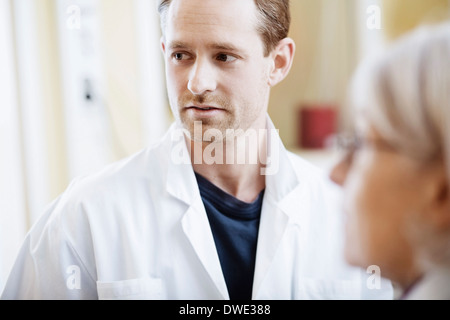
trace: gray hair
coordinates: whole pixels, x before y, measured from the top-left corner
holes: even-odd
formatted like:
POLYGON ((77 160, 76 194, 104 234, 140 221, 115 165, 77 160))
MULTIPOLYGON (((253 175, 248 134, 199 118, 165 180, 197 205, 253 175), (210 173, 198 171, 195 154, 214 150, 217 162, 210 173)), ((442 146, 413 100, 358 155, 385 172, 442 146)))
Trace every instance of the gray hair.
MULTIPOLYGON (((396 42, 387 50, 362 64, 353 78, 350 95, 350 100, 353 107, 363 112, 364 118, 384 139, 400 152, 425 163, 437 160, 443 160, 446 166, 447 178, 450 184, 450 22, 423 26, 404 36, 396 42)), ((420 252, 426 263, 450 264, 450 234, 449 229, 440 233, 425 224, 418 230, 414 230, 414 240, 420 244, 420 252)))

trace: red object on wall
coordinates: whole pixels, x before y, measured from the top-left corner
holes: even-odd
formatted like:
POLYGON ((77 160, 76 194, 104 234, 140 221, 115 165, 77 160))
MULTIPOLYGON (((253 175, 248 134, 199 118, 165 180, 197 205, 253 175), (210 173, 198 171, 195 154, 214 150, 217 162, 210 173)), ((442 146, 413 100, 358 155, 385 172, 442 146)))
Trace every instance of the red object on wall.
POLYGON ((337 107, 333 105, 302 105, 299 110, 299 142, 300 148, 307 149, 323 149, 327 147, 327 143, 336 133, 337 107))

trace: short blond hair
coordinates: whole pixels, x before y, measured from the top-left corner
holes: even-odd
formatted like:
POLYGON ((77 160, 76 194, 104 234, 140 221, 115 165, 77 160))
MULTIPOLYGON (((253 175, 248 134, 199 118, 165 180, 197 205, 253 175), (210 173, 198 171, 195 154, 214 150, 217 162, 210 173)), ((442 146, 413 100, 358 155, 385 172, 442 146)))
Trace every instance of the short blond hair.
MULTIPOLYGON (((259 22, 256 27, 263 41, 265 50, 265 57, 278 45, 278 43, 288 36, 291 21, 290 8, 290 0, 254 0, 259 14, 259 22)), ((162 32, 164 33, 167 17, 167 12, 172 1, 173 0, 159 0, 158 9, 160 15, 162 32)))

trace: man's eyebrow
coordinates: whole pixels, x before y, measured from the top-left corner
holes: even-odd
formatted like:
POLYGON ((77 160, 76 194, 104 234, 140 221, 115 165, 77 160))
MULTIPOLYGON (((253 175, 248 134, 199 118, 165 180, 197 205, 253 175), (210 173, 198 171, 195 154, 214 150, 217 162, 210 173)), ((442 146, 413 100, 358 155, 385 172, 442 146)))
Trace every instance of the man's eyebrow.
POLYGON ((173 50, 174 49, 180 49, 186 48, 190 47, 185 42, 181 41, 174 41, 169 44, 169 49, 173 50))
MULTIPOLYGON (((212 49, 228 51, 243 51, 234 45, 230 43, 222 42, 214 42, 210 44, 209 43, 208 48, 212 49)), ((186 49, 190 47, 191 46, 187 43, 182 41, 174 41, 169 44, 169 48, 170 50, 181 49, 186 49)))
POLYGON ((220 42, 215 42, 208 46, 211 47, 209 48, 215 49, 227 51, 241 51, 239 48, 234 45, 230 43, 220 42))

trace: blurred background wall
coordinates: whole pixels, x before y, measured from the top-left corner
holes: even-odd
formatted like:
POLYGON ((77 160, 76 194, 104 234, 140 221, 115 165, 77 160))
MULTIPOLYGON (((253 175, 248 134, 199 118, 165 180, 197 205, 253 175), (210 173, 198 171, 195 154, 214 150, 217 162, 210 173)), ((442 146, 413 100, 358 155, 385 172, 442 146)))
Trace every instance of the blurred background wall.
MULTIPOLYGON (((96 171, 107 164, 132 154, 158 140, 171 123, 172 117, 166 98, 163 59, 159 47, 160 32, 155 0, 0 0, 0 273, 0 290, 25 234, 51 201, 63 191, 74 177, 96 171)), ((351 121, 351 113, 345 106, 346 92, 349 79, 360 60, 420 24, 437 22, 449 18, 449 0, 293 0, 291 4, 293 21, 290 35, 297 43, 297 51, 292 71, 286 80, 272 90, 269 112, 287 148, 301 154, 299 110, 306 106, 320 107, 327 104, 335 107, 338 121, 337 130, 344 130, 351 121)))

